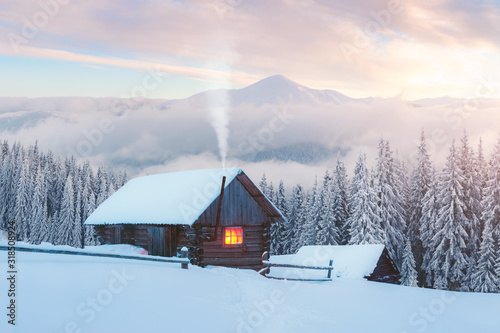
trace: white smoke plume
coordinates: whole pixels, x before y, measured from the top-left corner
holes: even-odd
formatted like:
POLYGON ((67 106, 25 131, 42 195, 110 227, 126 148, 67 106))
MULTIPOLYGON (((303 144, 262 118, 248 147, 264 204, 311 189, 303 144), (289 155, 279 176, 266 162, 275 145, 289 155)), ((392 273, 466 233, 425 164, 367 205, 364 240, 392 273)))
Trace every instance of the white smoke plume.
POLYGON ((211 99, 210 104, 210 121, 216 133, 217 138, 218 142, 219 153, 221 160, 223 169, 225 166, 229 144, 229 116, 228 112, 230 105, 229 97, 226 90, 215 90, 210 95, 211 99))

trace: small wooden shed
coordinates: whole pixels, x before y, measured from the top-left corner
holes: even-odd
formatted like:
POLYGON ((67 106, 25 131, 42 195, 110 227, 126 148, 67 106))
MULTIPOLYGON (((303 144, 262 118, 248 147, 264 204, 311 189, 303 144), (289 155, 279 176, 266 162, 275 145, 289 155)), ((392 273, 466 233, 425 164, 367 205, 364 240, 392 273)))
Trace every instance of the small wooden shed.
POLYGON ((149 254, 169 257, 177 255, 180 248, 185 246, 189 248, 191 261, 201 266, 210 265, 256 269, 260 269, 262 252, 269 250, 270 244, 269 230, 271 223, 285 219, 279 211, 258 188, 241 169, 214 169, 167 173, 136 178, 131 180, 100 205, 85 222, 86 225, 93 225, 104 242, 110 244, 131 244, 145 248, 149 254))
MULTIPOLYGON (((361 245, 320 245, 304 246, 299 249, 297 253, 293 255, 275 256, 270 256, 270 262, 278 264, 288 264, 300 266, 329 266, 329 262, 332 261, 332 278, 355 279, 365 279, 371 281, 383 282, 397 284, 399 283, 400 274, 396 266, 390 257, 388 252, 383 244, 363 244, 361 245)), ((294 270, 272 267, 270 271, 270 277, 281 278, 293 278, 316 279, 325 278, 325 271, 309 269, 298 269, 294 270)))

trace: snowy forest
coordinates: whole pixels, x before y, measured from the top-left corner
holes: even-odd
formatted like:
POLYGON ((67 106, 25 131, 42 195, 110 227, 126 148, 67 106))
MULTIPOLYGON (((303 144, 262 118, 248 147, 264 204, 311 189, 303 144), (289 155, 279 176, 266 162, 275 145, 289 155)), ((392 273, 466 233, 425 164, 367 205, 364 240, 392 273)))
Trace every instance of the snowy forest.
POLYGON ((275 188, 272 182, 268 183, 264 174, 259 186, 288 219, 286 224, 275 223, 271 227, 271 249, 274 254, 292 254, 305 245, 327 245, 381 243, 385 245, 401 274, 401 284, 456 291, 500 292, 500 139, 488 163, 480 140, 477 150, 472 147, 466 132, 459 142, 452 142, 444 167, 438 171, 434 166, 429 154, 424 131, 422 132, 414 170, 409 170, 391 149, 389 142, 381 138, 374 168, 369 167, 365 154, 360 154, 350 180, 343 162, 338 160, 333 169, 326 171, 322 179, 316 181, 311 191, 305 191, 301 185, 294 186, 290 196, 286 195, 283 181, 275 188))
POLYGON ((96 233, 92 226, 83 226, 84 221, 93 212, 95 208, 127 181, 127 173, 116 173, 101 166, 95 174, 88 161, 79 165, 74 157, 69 157, 64 160, 55 157, 51 151, 46 154, 40 152, 37 144, 30 146, 26 148, 19 143, 14 143, 11 148, 5 140, 1 145, 0 160, 0 229, 6 230, 8 222, 15 221, 17 239, 28 243, 37 244, 47 242, 57 245, 69 245, 75 247, 82 248, 87 245, 97 245, 96 233))
MULTIPOLYGON (((451 144, 444 168, 436 170, 428 150, 424 132, 422 132, 414 169, 410 171, 392 150, 389 142, 381 138, 374 166, 369 165, 365 154, 360 154, 350 178, 341 159, 316 182, 311 190, 306 190, 300 185, 293 186, 292 193, 286 193, 283 180, 276 187, 263 176, 259 184, 260 188, 285 216, 288 221, 272 224, 271 229, 271 252, 276 255, 294 253, 304 245, 331 245, 383 243, 401 272, 401 284, 457 291, 500 292, 500 139, 488 161, 484 154, 481 142, 474 148, 465 132, 460 140, 451 144)), ((97 244, 95 229, 82 224, 95 208, 128 181, 126 173, 117 172, 101 167, 95 172, 88 162, 78 163, 74 157, 55 158, 52 152, 42 153, 36 144, 26 148, 15 142, 11 148, 6 140, 1 145, 0 166, 0 229, 6 230, 8 221, 15 221, 18 240, 34 244, 43 242, 80 247, 97 244)))

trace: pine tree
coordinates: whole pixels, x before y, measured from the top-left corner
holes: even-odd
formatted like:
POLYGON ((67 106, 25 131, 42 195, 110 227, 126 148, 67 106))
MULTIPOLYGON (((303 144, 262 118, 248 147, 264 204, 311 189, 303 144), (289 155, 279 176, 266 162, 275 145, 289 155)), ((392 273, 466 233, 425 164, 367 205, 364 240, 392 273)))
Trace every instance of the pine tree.
MULTIPOLYGON (((277 220, 271 224, 270 232, 271 244, 271 254, 275 255, 279 254, 283 251, 282 244, 283 241, 281 231, 283 222, 281 220, 277 220)), ((265 196, 272 202, 275 203, 275 198, 274 187, 271 181, 268 185, 266 177, 264 172, 261 180, 259 184, 260 189, 265 196)))
POLYGON ((461 184, 463 189, 463 198, 465 207, 464 214, 467 218, 465 228, 468 235, 467 241, 467 255, 469 258, 466 280, 463 286, 462 290, 466 290, 475 271, 477 264, 480 242, 481 231, 480 222, 480 218, 481 210, 480 206, 481 196, 480 184, 481 180, 478 174, 476 158, 472 148, 470 147, 467 133, 464 130, 464 135, 461 140, 461 146, 458 155, 458 163, 464 178, 461 184))
POLYGON ((265 194, 268 192, 268 186, 267 179, 264 172, 260 182, 259 183, 259 187, 261 191, 265 194))
POLYGON ((315 177, 315 181, 311 192, 307 194, 305 200, 306 204, 303 209, 303 219, 299 225, 300 233, 298 239, 299 248, 303 246, 312 245, 316 245, 316 239, 317 235, 319 218, 320 208, 322 204, 321 193, 320 189, 318 187, 317 177, 315 177))
POLYGON ((46 241, 55 245, 65 245, 57 241, 60 228, 59 217, 59 211, 57 211, 50 217, 49 222, 49 233, 46 241))
POLYGON ((416 264, 415 265, 415 260, 413 255, 410 241, 407 239, 405 243, 405 247, 404 248, 401 269, 402 267, 400 281, 402 285, 414 287, 418 286, 417 276, 417 272, 415 268, 416 264))
MULTIPOLYGON (((286 222, 287 221, 278 220, 271 225, 271 249, 273 254, 280 255, 285 253, 286 222)), ((286 199, 284 186, 283 181, 280 181, 275 197, 275 201, 274 203, 277 208, 283 215, 287 220, 289 213, 288 204, 286 199)))
POLYGON ((75 246, 76 240, 75 240, 73 231, 75 224, 74 194, 73 189, 73 180, 71 175, 69 175, 64 188, 63 196, 61 204, 61 208, 59 216, 60 224, 57 234, 57 237, 54 242, 55 245, 68 245, 75 246))
POLYGON ((462 184, 465 179, 458 164, 458 159, 455 147, 455 143, 453 141, 440 181, 438 192, 438 199, 440 206, 434 230, 437 231, 432 240, 432 246, 434 250, 429 266, 433 273, 434 277, 434 288, 439 289, 458 290, 463 284, 465 277, 465 273, 469 263, 469 258, 467 254, 467 241, 468 235, 466 230, 467 222, 467 218, 464 213, 466 207, 464 203, 463 190, 462 184))
POLYGON ((403 212, 404 205, 402 193, 398 192, 402 186, 398 182, 391 150, 390 151, 389 143, 381 139, 379 145, 377 167, 375 175, 375 182, 378 201, 380 219, 382 228, 385 233, 386 242, 386 246, 391 257, 395 262, 398 267, 400 267, 402 258, 402 254, 405 243, 403 233, 406 227, 403 212))
POLYGON ((96 208, 95 201, 95 196, 92 190, 91 186, 89 182, 85 182, 84 185, 82 195, 82 221, 85 221, 92 213, 95 209, 96 208))
POLYGON ((411 185, 409 203, 409 217, 408 222, 407 235, 412 245, 412 249, 415 259, 420 285, 424 285, 425 275, 425 270, 424 257, 428 246, 423 244, 428 244, 430 239, 428 234, 422 236, 422 232, 427 232, 429 223, 435 222, 429 222, 429 218, 432 218, 436 212, 434 209, 435 201, 434 193, 430 193, 430 198, 426 195, 432 185, 433 169, 427 149, 427 144, 424 131, 422 130, 420 139, 420 143, 418 147, 417 165, 412 174, 411 181, 411 185), (427 201, 427 211, 424 211, 424 206, 427 201))
POLYGON ((107 178, 107 174, 104 168, 100 167, 98 170, 97 177, 97 190, 96 207, 97 207, 106 200, 109 196, 109 183, 107 178))
POLYGON ((481 217, 484 224, 478 269, 473 278, 471 287, 475 291, 479 291, 484 292, 498 290, 500 287, 500 196, 500 136, 492 155, 487 175, 486 185, 482 202, 482 207, 483 211, 481 217), (496 290, 490 283, 496 283, 496 290))
POLYGON ((15 186, 11 185, 14 179, 13 174, 14 166, 13 159, 8 150, 6 155, 3 159, 0 172, 0 226, 2 226, 5 230, 9 219, 9 207, 11 207, 12 196, 11 189, 15 186))
POLYGON ((479 220, 479 227, 478 234, 482 235, 484 228, 484 221, 482 216, 484 208, 483 203, 484 205, 485 194, 487 186, 488 172, 488 165, 485 158, 484 153, 482 140, 480 137, 479 141, 478 150, 476 161, 476 167, 478 180, 479 190, 479 210, 478 214, 479 220))
POLYGON ((62 162, 59 158, 52 163, 52 167, 50 181, 48 187, 48 207, 49 215, 53 216, 55 212, 60 210, 62 195, 65 184, 67 177, 66 173, 63 167, 62 162))
POLYGON ((302 245, 300 238, 305 226, 305 212, 306 208, 305 203, 305 199, 302 186, 296 185, 293 189, 290 207, 291 207, 290 215, 288 221, 285 234, 284 245, 284 254, 294 254, 302 245))
POLYGON ((31 215, 29 219, 30 223, 29 222, 31 233, 31 243, 36 244, 40 244, 43 240, 44 225, 47 223, 47 199, 45 185, 45 176, 44 172, 39 166, 36 173, 35 184, 34 192, 32 200, 32 204, 31 215))
POLYGON ((97 240, 97 235, 94 227, 90 225, 86 225, 84 226, 85 236, 85 247, 90 246, 94 246, 99 245, 99 242, 97 240))
POLYGON ((437 231, 435 230, 439 206, 437 198, 437 187, 436 172, 433 168, 431 172, 430 185, 425 195, 422 200, 422 205, 419 230, 420 238, 422 240, 423 254, 421 271, 423 272, 424 285, 428 287, 432 287, 434 282, 433 273, 430 267, 430 262, 435 249, 433 247, 432 238, 437 231))
POLYGON ((274 204, 276 203, 276 194, 274 190, 274 187, 272 181, 269 184, 268 188, 267 186, 267 193, 265 193, 266 197, 274 204))
POLYGON ((323 181, 320 198, 321 202, 318 219, 316 239, 316 244, 321 245, 338 245, 340 241, 340 236, 335 223, 334 214, 334 197, 332 179, 327 170, 326 172, 323 181))
POLYGON ((19 241, 29 242, 30 236, 30 226, 29 224, 31 208, 32 190, 32 183, 31 179, 29 175, 29 166, 26 158, 24 163, 22 164, 21 169, 17 183, 18 184, 16 193, 15 210, 15 217, 17 236, 19 241))
POLYGON ((41 228, 40 228, 37 241, 41 243, 44 242, 49 242, 50 240, 50 219, 48 216, 48 210, 46 202, 43 208, 43 219, 42 223, 40 223, 41 228))
MULTIPOLYGON (((7 213, 6 217, 8 221, 16 221, 16 217, 17 209, 21 206, 17 205, 19 187, 19 183, 20 177, 24 163, 24 153, 22 148, 19 143, 14 143, 11 153, 11 179, 10 184, 11 188, 8 189, 9 197, 7 203, 7 213)), ((27 171, 24 173, 27 174, 27 171)))
POLYGON ((498 248, 493 236, 493 231, 490 222, 492 220, 488 220, 483 231, 482 240, 480 248, 479 258, 477 270, 473 275, 471 281, 470 290, 477 292, 488 293, 496 293, 500 292, 500 279, 495 270, 496 258, 498 252, 498 248))
POLYGON ((85 241, 84 233, 82 217, 82 209, 81 205, 82 199, 81 200, 82 188, 80 179, 76 179, 74 190, 75 191, 74 214, 73 226, 71 230, 71 234, 72 242, 71 246, 79 248, 84 248, 84 239, 85 241))
POLYGON ((477 166, 476 167, 480 185, 479 187, 481 196, 481 200, 483 199, 484 195, 484 190, 486 187, 486 183, 488 176, 488 168, 486 160, 484 156, 484 151, 481 137, 479 140, 478 151, 476 162, 477 166))
POLYGON ((385 234, 381 226, 379 207, 377 204, 377 196, 370 183, 370 176, 366 164, 366 155, 362 154, 359 157, 354 170, 354 174, 352 182, 351 195, 351 214, 348 221, 350 228, 350 237, 349 244, 384 244, 386 240, 385 234))
POLYGON ((346 169, 343 163, 337 158, 336 166, 333 175, 333 205, 334 209, 333 214, 333 219, 335 222, 336 227, 339 233, 339 244, 344 245, 348 243, 350 235, 349 234, 349 226, 347 222, 349 217, 349 208, 348 179, 346 169))

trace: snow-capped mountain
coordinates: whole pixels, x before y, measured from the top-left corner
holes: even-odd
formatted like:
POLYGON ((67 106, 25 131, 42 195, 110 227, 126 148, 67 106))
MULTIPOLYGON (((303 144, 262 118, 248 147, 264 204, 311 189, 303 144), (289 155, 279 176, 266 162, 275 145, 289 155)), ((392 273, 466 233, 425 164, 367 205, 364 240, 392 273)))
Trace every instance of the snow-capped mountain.
POLYGON ((213 90, 200 93, 187 99, 196 104, 205 103, 218 95, 224 94, 232 106, 247 105, 261 106, 266 105, 283 105, 287 104, 304 105, 317 105, 327 103, 340 104, 357 101, 363 101, 364 99, 359 100, 351 98, 334 90, 324 90, 312 89, 288 79, 281 75, 276 75, 264 79, 242 89, 220 90, 213 90))
POLYGON ((274 75, 242 89, 235 90, 230 94, 233 105, 248 104, 260 105, 265 104, 311 104, 330 103, 341 104, 355 100, 334 90, 322 90, 312 89, 292 81, 280 75, 274 75))

